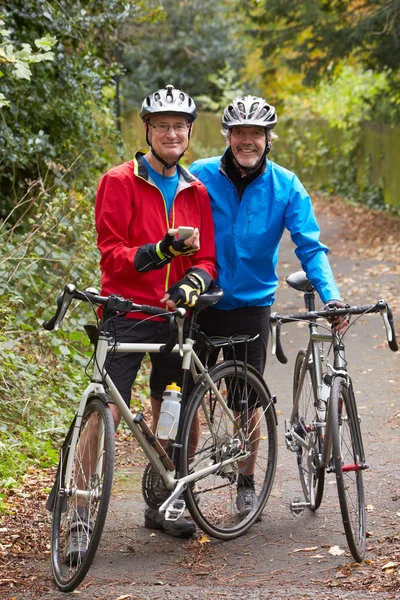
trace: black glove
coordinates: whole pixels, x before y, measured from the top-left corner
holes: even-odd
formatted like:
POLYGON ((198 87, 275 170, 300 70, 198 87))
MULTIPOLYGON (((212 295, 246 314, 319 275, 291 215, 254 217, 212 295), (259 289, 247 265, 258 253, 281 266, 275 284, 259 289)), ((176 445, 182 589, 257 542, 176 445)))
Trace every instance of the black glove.
POLYGON ((163 239, 155 244, 146 244, 139 247, 134 258, 134 265, 137 271, 142 272, 146 272, 152 270, 159 270, 165 265, 171 262, 172 259, 177 256, 188 256, 195 253, 198 249, 184 244, 184 240, 179 240, 167 233, 163 239))
POLYGON ((184 278, 173 285, 167 290, 171 300, 178 306, 182 306, 190 308, 193 308, 197 302, 199 295, 209 286, 211 279, 207 272, 199 268, 196 268, 187 273, 184 278))
MULTIPOLYGON (((349 324, 350 320, 350 315, 336 315, 332 314, 331 316, 327 316, 327 321, 331 324, 333 328, 339 329, 341 331, 346 328, 349 324)), ((346 308, 346 304, 340 301, 336 300, 330 300, 324 305, 324 310, 328 310, 332 308, 346 308)))

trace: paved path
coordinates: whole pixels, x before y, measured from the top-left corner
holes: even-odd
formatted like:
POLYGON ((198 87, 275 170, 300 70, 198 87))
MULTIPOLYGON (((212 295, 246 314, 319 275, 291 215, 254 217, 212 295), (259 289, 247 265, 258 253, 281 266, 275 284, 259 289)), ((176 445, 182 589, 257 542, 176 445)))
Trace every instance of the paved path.
MULTIPOLYGON (((284 448, 284 421, 290 413, 293 364, 297 350, 305 345, 306 329, 291 324, 284 329, 283 343, 290 362, 283 367, 270 355, 265 376, 271 390, 277 397, 280 442, 277 474, 271 497, 264 513, 262 522, 256 524, 247 535, 230 542, 211 541, 201 545, 198 540, 182 541, 143 529, 143 505, 139 484, 144 462, 137 464, 128 463, 117 472, 112 504, 104 537, 89 575, 75 594, 80 599, 125 600, 141 599, 208 600, 223 598, 317 600, 344 598, 359 600, 372 598, 387 599, 400 598, 400 593, 380 591, 378 595, 360 586, 368 575, 371 565, 354 566, 350 555, 335 557, 328 552, 335 544, 347 551, 334 484, 328 484, 322 508, 314 514, 308 511, 300 518, 293 517, 289 509, 290 499, 301 493, 294 456, 284 448), (353 591, 340 586, 350 577, 353 581, 353 591)), ((398 453, 400 432, 400 401, 398 393, 400 378, 400 353, 394 354, 387 347, 381 321, 378 316, 368 316, 353 327, 347 336, 347 353, 359 408, 370 470, 365 473, 366 498, 368 506, 368 558, 373 561, 384 540, 398 532, 400 506, 398 453)), ((399 281, 387 273, 380 275, 379 265, 373 261, 357 261, 332 255, 331 263, 346 300, 352 303, 372 302, 381 297, 383 287, 400 291, 399 281), (366 278, 366 270, 377 266, 375 278, 366 278)), ((274 309, 280 312, 300 309, 303 298, 284 284, 285 276, 300 268, 289 238, 285 237, 281 248, 279 274, 281 282, 274 309)), ((48 592, 28 596, 18 592, 5 598, 20 600, 56 600, 67 597, 51 587, 48 558, 36 564, 36 577, 49 583, 48 592)), ((324 240, 329 244, 332 223, 320 219, 324 240)), ((400 334, 400 322, 397 316, 397 328, 400 334)))

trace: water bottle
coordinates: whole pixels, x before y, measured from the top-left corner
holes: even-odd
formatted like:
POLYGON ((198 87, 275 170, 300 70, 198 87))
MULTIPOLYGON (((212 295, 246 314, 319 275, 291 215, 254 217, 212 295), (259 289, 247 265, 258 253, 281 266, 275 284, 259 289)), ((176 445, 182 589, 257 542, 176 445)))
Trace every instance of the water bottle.
POLYGON ((176 436, 179 421, 180 411, 180 403, 182 398, 181 389, 174 381, 172 384, 167 386, 163 394, 163 401, 161 405, 161 409, 156 434, 158 438, 165 440, 174 440, 176 436))
POLYGON ((318 389, 318 414, 321 419, 325 421, 326 415, 326 409, 328 401, 330 396, 331 388, 332 378, 329 374, 325 373, 322 377, 321 385, 318 389))

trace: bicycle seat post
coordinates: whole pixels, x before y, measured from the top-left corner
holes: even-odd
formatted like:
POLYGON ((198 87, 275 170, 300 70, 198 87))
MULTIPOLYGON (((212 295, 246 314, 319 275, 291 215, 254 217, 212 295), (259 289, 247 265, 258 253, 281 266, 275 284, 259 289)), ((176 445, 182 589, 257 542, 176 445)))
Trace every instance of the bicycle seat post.
POLYGON ((308 312, 315 311, 315 295, 314 290, 309 290, 304 293, 304 299, 305 307, 308 312))

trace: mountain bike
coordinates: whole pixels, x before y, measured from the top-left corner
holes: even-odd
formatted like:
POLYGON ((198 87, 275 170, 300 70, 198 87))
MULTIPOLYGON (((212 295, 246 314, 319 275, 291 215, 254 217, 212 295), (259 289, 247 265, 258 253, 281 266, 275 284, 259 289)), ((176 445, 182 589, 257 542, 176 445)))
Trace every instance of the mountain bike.
POLYGON ((283 364, 287 362, 281 343, 281 327, 284 323, 304 321, 309 323, 309 339, 307 349, 298 352, 295 363, 293 382, 293 407, 289 421, 285 423, 285 437, 287 448, 295 453, 304 499, 293 498, 291 508, 294 515, 302 515, 306 507, 314 511, 320 507, 323 498, 325 474, 334 474, 336 482, 344 530, 350 551, 355 560, 360 562, 364 559, 366 547, 366 523, 363 472, 367 468, 359 417, 351 378, 348 372, 345 351, 344 337, 351 325, 341 334, 329 325, 318 323, 318 319, 326 319, 356 315, 360 316, 379 312, 384 322, 389 346, 392 351, 398 351, 391 308, 385 300, 380 300, 373 305, 351 306, 315 311, 315 290, 304 272, 300 271, 289 276, 286 281, 293 289, 304 292, 305 312, 282 315, 271 313, 272 337, 272 351, 283 364), (329 344, 327 353, 324 344, 329 344))
MULTIPOLYGON (((59 589, 65 592, 74 590, 83 580, 95 556, 105 521, 112 487, 114 456, 114 426, 109 403, 112 399, 149 461, 143 476, 143 495, 148 506, 156 508, 169 520, 179 519, 187 507, 194 521, 207 534, 223 540, 229 540, 243 534, 259 519, 269 497, 275 473, 277 456, 277 421, 273 398, 261 375, 249 365, 234 358, 236 345, 252 343, 250 336, 238 336, 231 338, 209 339, 201 332, 197 323, 198 312, 218 301, 223 292, 217 289, 203 294, 189 316, 182 307, 173 312, 157 307, 138 305, 115 294, 105 298, 92 289, 81 292, 69 283, 57 299, 57 310, 54 316, 42 325, 48 330, 57 331, 73 299, 90 304, 96 316, 98 307, 102 307, 103 314, 100 322, 84 327, 95 347, 92 363, 92 380, 82 395, 76 415, 61 449, 56 481, 47 504, 52 513, 51 540, 51 561, 54 580, 59 589), (142 411, 131 412, 105 368, 106 357, 120 352, 179 353, 182 358, 183 377, 181 410, 176 438, 164 448, 147 424, 142 411), (115 338, 113 331, 114 320, 133 312, 160 317, 169 321, 170 336, 165 344, 131 344, 115 338), (238 477, 256 452, 257 457, 254 476, 257 503, 246 516, 240 516, 235 503, 238 477), (206 358, 217 349, 227 347, 231 349, 232 359, 220 362, 208 369, 206 358), (71 553, 70 540, 78 532, 87 547, 83 556, 71 553), (198 444, 194 449, 191 434, 199 422, 198 444), (198 354, 204 355, 204 365, 198 354)), ((132 319, 132 327, 140 327, 142 320, 132 319)))

